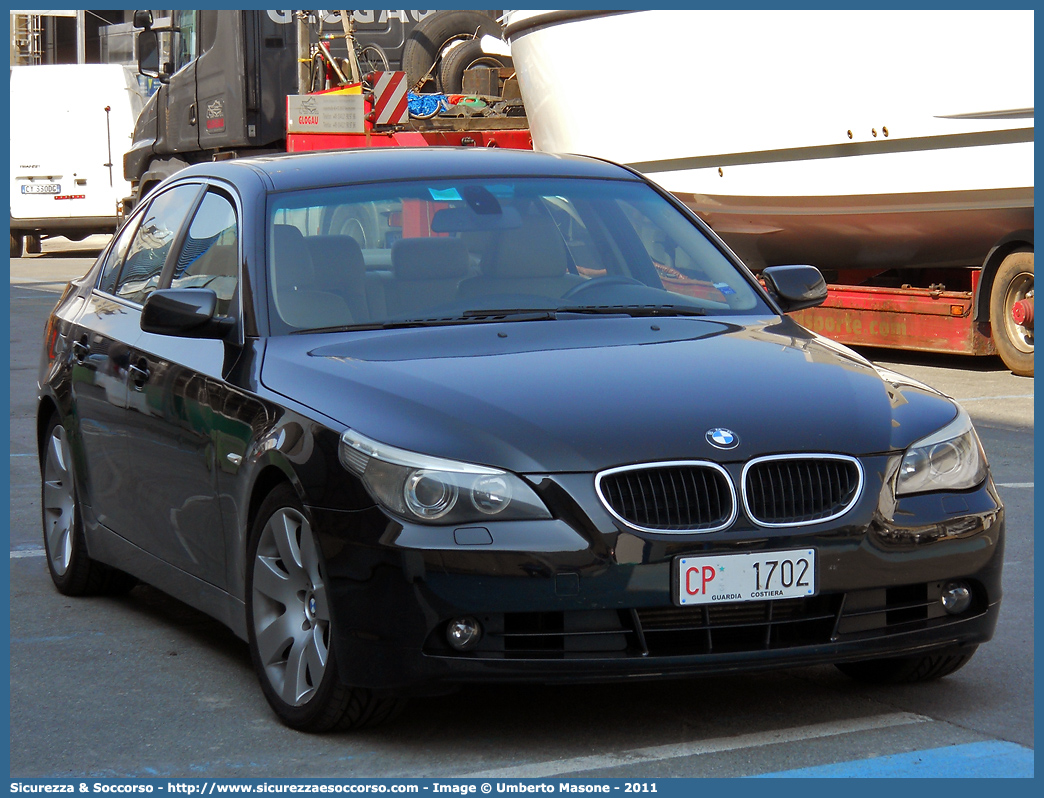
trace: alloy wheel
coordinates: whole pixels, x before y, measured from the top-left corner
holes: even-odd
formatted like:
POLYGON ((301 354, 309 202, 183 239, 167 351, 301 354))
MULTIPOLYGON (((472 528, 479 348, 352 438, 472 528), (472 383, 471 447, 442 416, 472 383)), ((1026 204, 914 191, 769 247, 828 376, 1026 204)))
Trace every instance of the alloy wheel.
POLYGON ((71 457, 64 427, 60 423, 53 428, 45 453, 43 498, 44 510, 44 532, 48 556, 55 573, 62 577, 69 568, 73 554, 75 526, 75 499, 71 465, 71 457))
POLYGON ((330 620, 325 584, 313 533, 306 518, 294 508, 284 506, 272 514, 262 531, 253 565, 252 595, 254 632, 257 652, 273 690, 286 705, 303 706, 314 696, 322 681, 329 658, 330 620))

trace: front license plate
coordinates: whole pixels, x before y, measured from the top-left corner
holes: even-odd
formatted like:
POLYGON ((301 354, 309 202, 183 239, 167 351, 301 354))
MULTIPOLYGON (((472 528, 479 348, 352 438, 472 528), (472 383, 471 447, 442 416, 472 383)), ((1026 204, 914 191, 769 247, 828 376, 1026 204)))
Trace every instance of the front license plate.
POLYGON ((744 554, 728 554, 677 558, 675 574, 675 600, 678 605, 688 605, 773 600, 811 596, 816 593, 816 553, 814 549, 793 550, 744 554))
POLYGON ((60 194, 60 184, 47 183, 41 184, 23 184, 20 191, 24 194, 60 194))

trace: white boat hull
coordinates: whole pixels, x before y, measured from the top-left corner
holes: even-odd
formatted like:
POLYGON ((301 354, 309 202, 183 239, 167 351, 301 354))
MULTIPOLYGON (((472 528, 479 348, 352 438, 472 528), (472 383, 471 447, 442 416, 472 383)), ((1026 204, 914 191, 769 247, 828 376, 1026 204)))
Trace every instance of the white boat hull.
POLYGON ((625 163, 649 175, 700 214, 754 268, 785 262, 812 262, 824 269, 878 269, 979 264, 1000 237, 1033 227, 1033 15, 1031 11, 1004 12, 650 11, 621 13, 575 12, 511 12, 507 29, 536 149, 594 155, 625 163))

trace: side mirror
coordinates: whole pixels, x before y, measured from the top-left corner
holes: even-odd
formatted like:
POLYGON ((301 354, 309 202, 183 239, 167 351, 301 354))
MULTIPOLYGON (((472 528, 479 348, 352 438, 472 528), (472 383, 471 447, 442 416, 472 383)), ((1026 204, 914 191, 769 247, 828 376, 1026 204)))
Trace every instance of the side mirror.
POLYGON ((157 79, 161 77, 160 68, 160 47, 158 33, 150 28, 140 32, 137 37, 138 55, 138 70, 140 74, 157 79))
POLYGON ((767 287, 785 313, 817 306, 823 303, 827 297, 827 286, 824 278, 817 268, 807 265, 784 265, 765 268, 761 274, 767 287))
POLYGON ((151 28, 153 23, 153 16, 151 10, 135 10, 133 16, 133 27, 147 30, 151 28))
POLYGON ((235 321, 232 317, 216 315, 218 298, 214 290, 206 288, 157 289, 147 297, 144 303, 139 324, 143 332, 180 337, 222 339, 235 328, 235 321))

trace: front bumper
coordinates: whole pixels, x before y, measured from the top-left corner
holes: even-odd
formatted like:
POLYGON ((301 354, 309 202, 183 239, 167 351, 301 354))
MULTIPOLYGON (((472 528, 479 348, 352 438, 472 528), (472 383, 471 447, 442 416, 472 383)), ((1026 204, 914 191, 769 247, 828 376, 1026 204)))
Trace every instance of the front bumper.
MULTIPOLYGON (((760 529, 740 520, 731 529, 709 535, 640 535, 617 527, 610 518, 555 508, 556 520, 494 524, 488 542, 449 528, 402 525, 375 509, 355 513, 310 508, 327 566, 335 635, 335 654, 342 680, 352 685, 405 692, 436 692, 454 683, 484 681, 576 682, 684 676, 896 656, 952 646, 973 646, 991 639, 1000 606, 1004 527, 1003 509, 990 480, 977 490, 960 494, 930 494, 901 501, 894 514, 903 524, 884 520, 874 496, 834 523, 779 530, 760 529), (720 552, 784 550, 814 545, 818 560, 818 592, 811 598, 680 607, 672 603, 671 570, 676 557, 720 552), (448 646, 444 632, 449 621, 462 615, 478 619, 486 634, 477 649, 461 653, 448 646), (960 616, 946 615, 939 600, 943 584, 957 578, 973 586, 973 605, 960 616)), ((589 477, 564 475, 543 483, 542 490, 578 497, 589 477)))
POLYGON ((10 229, 15 230, 49 233, 56 235, 60 235, 65 232, 106 234, 115 232, 117 228, 117 218, 115 214, 108 216, 52 217, 30 218, 10 217, 10 229))

